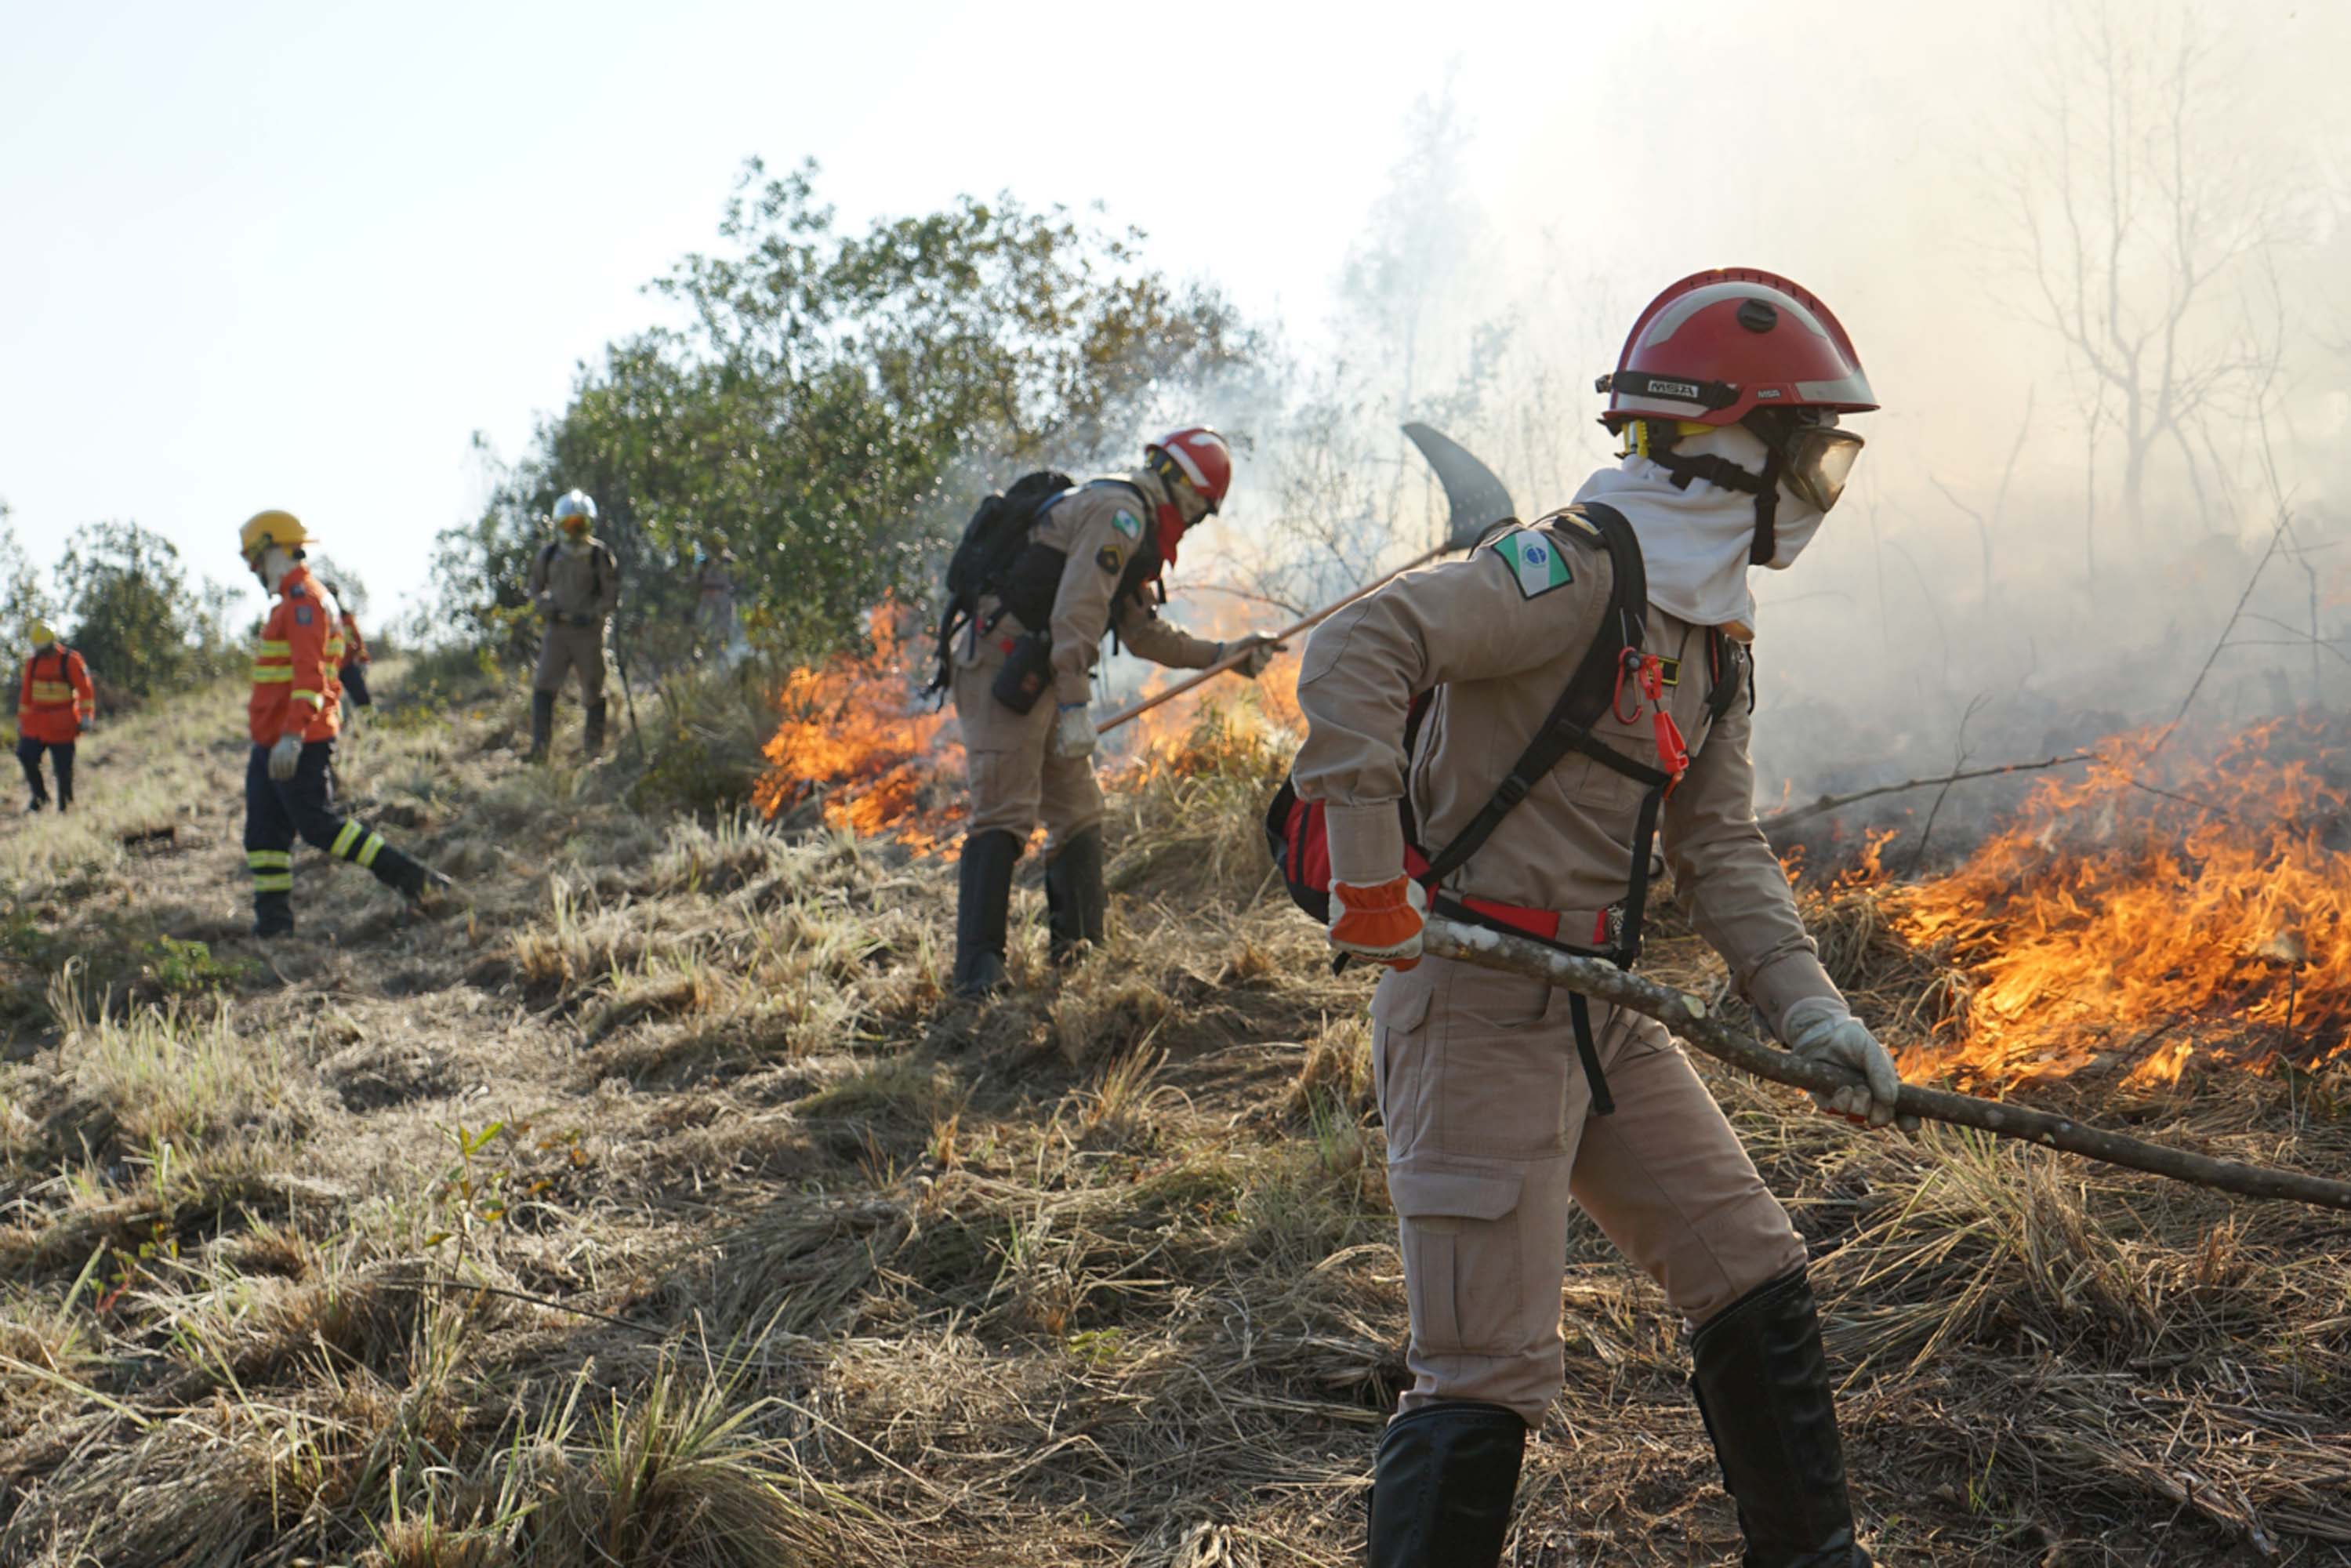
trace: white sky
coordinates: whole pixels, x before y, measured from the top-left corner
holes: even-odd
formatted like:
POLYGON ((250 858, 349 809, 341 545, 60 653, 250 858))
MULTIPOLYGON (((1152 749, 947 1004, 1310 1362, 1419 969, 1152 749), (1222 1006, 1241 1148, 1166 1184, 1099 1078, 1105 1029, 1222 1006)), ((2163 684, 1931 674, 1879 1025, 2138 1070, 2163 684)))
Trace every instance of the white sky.
MULTIPOLYGON (((21 539, 44 561, 79 522, 131 517, 172 538, 202 572, 239 582, 234 528, 263 506, 297 510, 371 587, 379 620, 423 585, 433 534, 478 510, 477 429, 509 458, 566 396, 577 362, 659 314, 640 288, 684 250, 705 246, 742 158, 822 162, 820 190, 851 223, 1008 188, 1029 204, 1108 202, 1112 218, 1148 228, 1153 264, 1223 283, 1247 308, 1310 330, 1396 153, 1405 110, 1458 62, 1455 90, 1477 124, 1476 193, 1514 242, 1541 232, 1592 256, 1595 286, 1623 309, 1680 272, 1729 260, 1783 267, 1837 305, 1890 406, 1872 440, 1953 404, 1957 374, 2007 439, 2027 370, 1988 337, 1975 235, 1957 211, 1971 140, 1996 124, 2026 0, 1928 6, 1718 0, 1658 14, 1619 4, 1192 5, 492 4, 162 5, 0 0, 0 486, 21 539)), ((2318 92, 2345 54, 2342 10, 2264 11, 2262 59, 2318 92)))
POLYGON ((202 571, 240 581, 234 528, 266 505, 294 508, 372 589, 379 615, 423 583, 432 535, 475 511, 481 488, 469 435, 481 429, 507 458, 524 449, 534 415, 562 405, 577 362, 657 313, 639 287, 686 249, 706 246, 741 159, 823 162, 821 191, 852 220, 1009 187, 1029 203, 1110 201, 1114 217, 1153 229, 1152 259, 1176 273, 1211 272, 1262 309, 1322 289, 1384 167, 1386 147, 1432 57, 1378 27, 1332 26, 1332 11, 1191 5, 1185 30, 1211 43, 1188 90, 1180 66, 1144 67, 1166 12, 989 5, 55 5, 0 0, 0 496, 37 560, 84 520, 130 517, 172 538, 202 571))

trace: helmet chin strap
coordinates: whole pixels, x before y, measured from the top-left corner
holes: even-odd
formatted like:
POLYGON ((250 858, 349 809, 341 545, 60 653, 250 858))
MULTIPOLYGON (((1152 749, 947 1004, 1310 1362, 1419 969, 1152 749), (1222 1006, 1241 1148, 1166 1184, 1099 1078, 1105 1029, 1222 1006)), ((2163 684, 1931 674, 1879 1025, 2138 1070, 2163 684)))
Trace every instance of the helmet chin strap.
POLYGON ((1719 455, 1687 455, 1673 450, 1682 436, 1673 421, 1639 421, 1635 450, 1667 472, 1676 488, 1687 490, 1692 482, 1701 479, 1720 488, 1753 495, 1756 522, 1750 551, 1750 564, 1768 567, 1777 553, 1776 517, 1782 459, 1777 446, 1766 441, 1764 467, 1760 476, 1719 455))

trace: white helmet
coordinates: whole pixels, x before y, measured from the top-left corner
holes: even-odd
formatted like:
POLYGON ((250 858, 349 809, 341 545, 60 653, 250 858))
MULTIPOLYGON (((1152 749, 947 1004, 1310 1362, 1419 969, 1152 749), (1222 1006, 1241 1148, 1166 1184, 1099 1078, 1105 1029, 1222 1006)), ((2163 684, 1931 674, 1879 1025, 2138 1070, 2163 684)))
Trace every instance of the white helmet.
POLYGON ((564 495, 556 504, 552 513, 552 521, 558 528, 571 532, 586 532, 597 519, 597 507, 592 498, 583 491, 576 488, 564 495))

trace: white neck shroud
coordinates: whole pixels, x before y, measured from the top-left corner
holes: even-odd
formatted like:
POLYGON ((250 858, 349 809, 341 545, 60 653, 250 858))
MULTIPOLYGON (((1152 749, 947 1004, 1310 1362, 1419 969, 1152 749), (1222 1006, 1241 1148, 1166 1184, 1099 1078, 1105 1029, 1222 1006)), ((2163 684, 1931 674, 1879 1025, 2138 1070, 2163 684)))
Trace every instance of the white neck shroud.
MULTIPOLYGON (((1756 519, 1755 496, 1693 479, 1687 489, 1677 488, 1669 471, 1646 457, 1626 455, 1616 468, 1595 471, 1575 494, 1575 502, 1597 501, 1617 508, 1631 523, 1642 547, 1650 603, 1696 625, 1722 627, 1741 637, 1751 637, 1757 611, 1747 581, 1756 519)), ((1789 568, 1816 533, 1823 515, 1781 486, 1775 522, 1776 553, 1769 564, 1773 570, 1789 568)), ((1675 451, 1690 455, 1718 455, 1760 476, 1768 455, 1761 439, 1735 424, 1682 439, 1675 451)))

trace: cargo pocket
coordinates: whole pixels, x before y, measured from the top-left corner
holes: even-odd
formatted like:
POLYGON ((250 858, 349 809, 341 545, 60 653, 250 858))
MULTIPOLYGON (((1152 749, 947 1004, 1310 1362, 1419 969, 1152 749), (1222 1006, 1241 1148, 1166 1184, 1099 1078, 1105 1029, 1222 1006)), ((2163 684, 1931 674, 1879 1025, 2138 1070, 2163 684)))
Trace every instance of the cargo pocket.
POLYGON ((1540 1159, 1563 1153, 1568 1146, 1567 1106, 1570 1073, 1576 1070, 1567 992, 1538 981, 1462 969, 1452 974, 1445 1003, 1425 1030, 1430 1087, 1424 1092, 1431 1112, 1430 1153, 1479 1159, 1540 1159))
POLYGON ((1495 1356, 1515 1354, 1527 1338, 1518 1319, 1526 1267, 1516 1217, 1523 1179, 1517 1172, 1392 1167, 1388 1171, 1388 1189, 1397 1213, 1415 1346, 1424 1354, 1495 1356))
MULTIPOLYGON (((1579 805, 1629 811, 1636 808, 1646 786, 1588 755, 1576 754, 1562 771, 1563 784, 1572 800, 1579 805)), ((1626 759, 1651 767, 1657 766, 1657 747, 1653 725, 1645 707, 1643 717, 1631 727, 1619 723, 1612 714, 1604 714, 1592 728, 1593 737, 1626 759)))
POLYGON ((1411 971, 1388 973, 1375 990, 1371 1008, 1373 1025, 1372 1056, 1375 1099, 1385 1132, 1391 1158, 1405 1158, 1426 1134, 1429 1049, 1426 1027, 1434 985, 1428 967, 1411 971))

